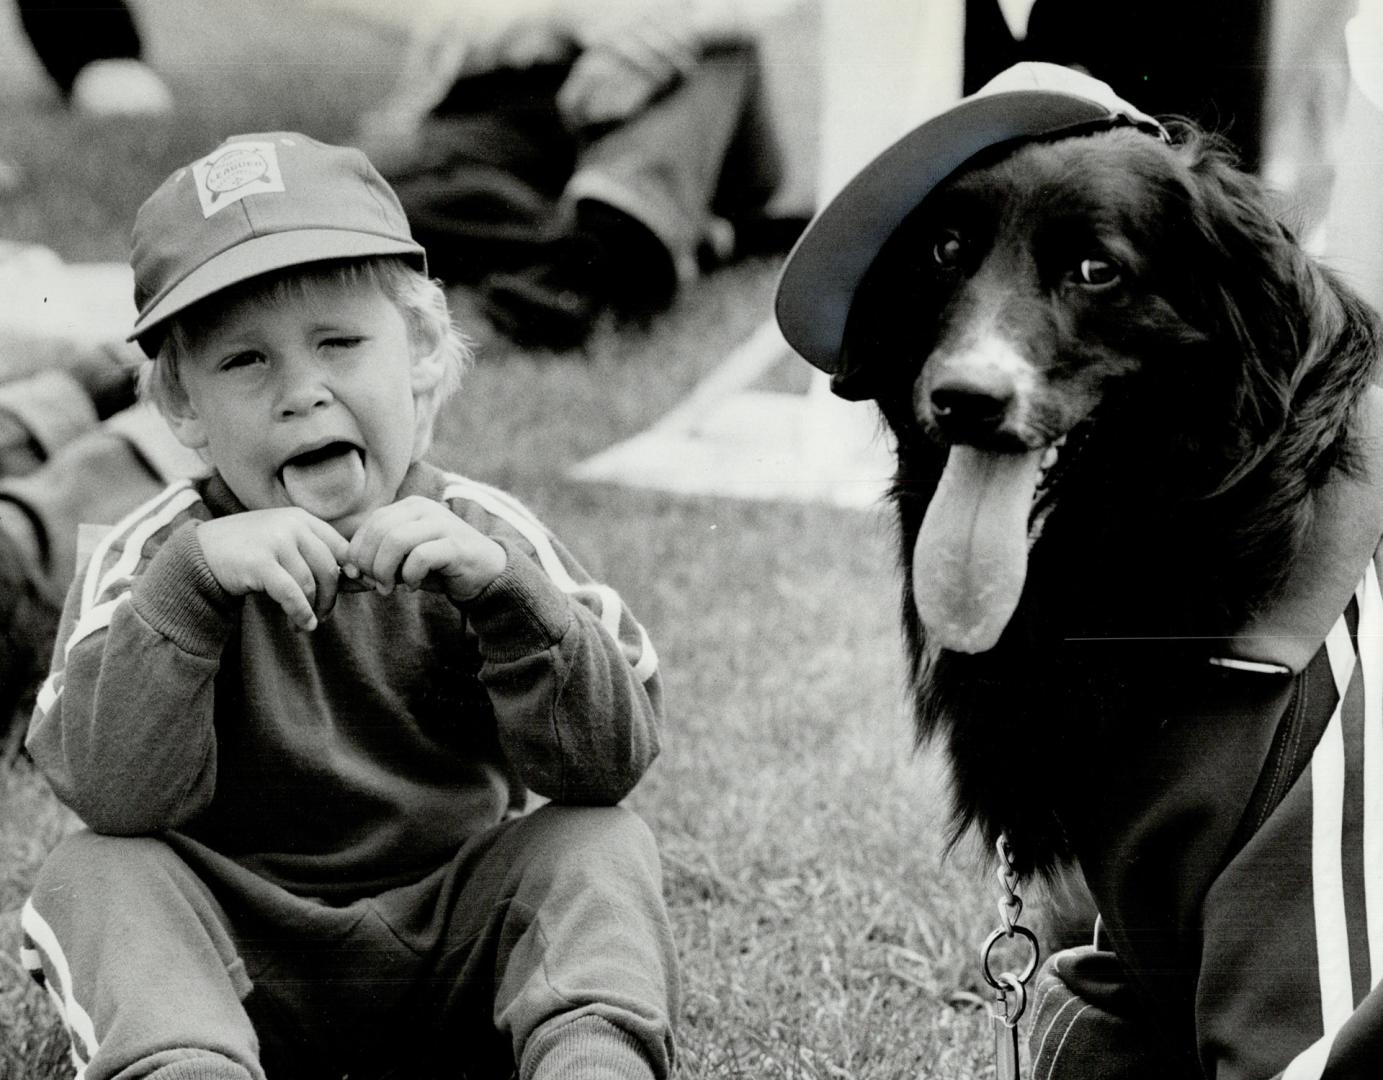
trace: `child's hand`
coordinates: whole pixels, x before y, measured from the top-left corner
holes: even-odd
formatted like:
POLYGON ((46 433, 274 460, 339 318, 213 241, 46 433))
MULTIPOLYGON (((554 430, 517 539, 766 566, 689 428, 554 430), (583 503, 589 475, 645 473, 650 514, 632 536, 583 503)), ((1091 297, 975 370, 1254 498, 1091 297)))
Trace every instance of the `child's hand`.
POLYGON ((503 547, 454 515, 445 505, 419 496, 411 496, 374 511, 355 532, 343 562, 343 573, 352 578, 363 576, 373 580, 382 593, 389 593, 396 582, 413 589, 426 588, 445 592, 453 601, 464 602, 473 598, 503 572, 507 560, 503 547))
POLYGON ((347 541, 327 523, 296 507, 248 511, 200 523, 196 532, 207 564, 220 585, 233 596, 262 592, 278 603, 290 620, 303 629, 312 631, 335 604, 340 563, 346 557, 347 541))

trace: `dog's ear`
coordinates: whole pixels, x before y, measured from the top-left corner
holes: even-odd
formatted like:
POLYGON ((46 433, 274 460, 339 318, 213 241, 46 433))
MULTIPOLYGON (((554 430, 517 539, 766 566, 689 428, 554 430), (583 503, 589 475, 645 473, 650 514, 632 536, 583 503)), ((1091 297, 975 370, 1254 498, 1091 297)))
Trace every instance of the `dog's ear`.
POLYGON ((830 382, 835 395, 853 401, 873 399, 880 401, 899 386, 910 387, 927 330, 918 320, 919 302, 924 294, 923 277, 915 249, 917 228, 914 215, 905 220, 881 248, 857 288, 849 309, 839 362, 830 382))
MULTIPOLYGON (((1373 375, 1380 345, 1380 332, 1372 310, 1306 253, 1272 211, 1268 199, 1255 178, 1239 170, 1231 157, 1211 141, 1193 136, 1178 150, 1188 169, 1188 216, 1200 251, 1187 252, 1187 265, 1202 303, 1214 362, 1240 364, 1235 418, 1244 443, 1238 467, 1222 483, 1226 488, 1258 467, 1289 425, 1297 439, 1316 444, 1317 459, 1297 463, 1327 471, 1342 448, 1326 445, 1348 430, 1352 406, 1373 375)), ((1324 480, 1323 473, 1302 478, 1313 485, 1324 480)))
POLYGON ((877 361, 874 351, 860 347, 858 342, 853 344, 848 336, 842 347, 839 365, 831 375, 830 385, 833 393, 847 401, 862 401, 877 398, 879 391, 879 381, 871 363, 871 357, 877 361))
POLYGON ((878 399, 885 383, 894 334, 890 331, 891 317, 885 294, 891 294, 886 272, 880 269, 880 258, 875 262, 864 276, 851 302, 837 367, 832 373, 831 389, 837 396, 850 401, 878 399))

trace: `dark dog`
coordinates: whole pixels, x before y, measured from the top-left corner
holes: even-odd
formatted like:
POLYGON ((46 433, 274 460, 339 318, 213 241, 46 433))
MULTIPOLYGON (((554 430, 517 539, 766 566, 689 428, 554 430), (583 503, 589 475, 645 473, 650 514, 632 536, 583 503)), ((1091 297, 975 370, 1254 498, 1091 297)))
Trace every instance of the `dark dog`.
POLYGON ((1215 641, 1232 637, 1284 587, 1315 512, 1314 494, 1355 461, 1355 416, 1380 348, 1369 310, 1310 260, 1269 213, 1253 182, 1193 131, 1174 149, 1130 130, 1020 147, 995 163, 976 165, 934 193, 889 240, 867 275, 850 314, 840 387, 876 398, 898 443, 897 501, 906 574, 904 616, 913 659, 920 731, 948 736, 956 767, 959 824, 978 823, 991 838, 1007 827, 1025 871, 1050 868, 1073 853, 1052 801, 1036 792, 1111 720, 1116 741, 1127 734, 1130 705, 1121 699, 1145 670, 1156 681, 1215 641))
POLYGON ((1081 1004, 1094 1004, 1112 1045, 1081 1063, 1054 1067, 1052 1048, 1071 1029, 1047 1008, 1032 1035, 1039 1075, 1123 1076, 1115 1042, 1172 1049, 1148 1074, 1270 1077, 1302 1054, 1324 1062, 1350 1024, 1357 1063, 1383 1060, 1383 973, 1377 942, 1370 976, 1363 879, 1383 880, 1345 810, 1343 1006, 1320 920, 1319 862, 1312 894, 1311 753, 1352 688, 1360 599, 1351 600, 1380 540, 1372 394, 1381 337, 1372 313, 1328 272, 1312 261, 1270 211, 1260 189, 1209 139, 1188 126, 1160 139, 1129 125, 1012 141, 986 149, 929 191, 889 234, 853 291, 840 352, 830 365, 838 394, 877 400, 896 443, 904 621, 921 739, 942 738, 953 766, 956 834, 1007 832, 1021 873, 1045 873, 1079 862, 1111 935, 1117 958, 1105 956, 1105 985, 1130 978, 1134 994, 1080 1002, 1081 980, 1057 971, 1081 1004), (1321 645, 1343 612, 1337 650, 1321 645))

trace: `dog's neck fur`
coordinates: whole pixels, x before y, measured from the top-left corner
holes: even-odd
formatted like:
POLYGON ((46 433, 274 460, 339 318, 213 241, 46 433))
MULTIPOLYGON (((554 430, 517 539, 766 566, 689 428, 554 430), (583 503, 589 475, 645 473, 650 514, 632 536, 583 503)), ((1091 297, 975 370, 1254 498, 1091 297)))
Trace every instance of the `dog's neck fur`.
MULTIPOLYGON (((1341 457, 1321 488, 1304 492, 1299 503, 1275 525, 1279 536, 1262 538, 1262 549, 1273 556, 1245 575, 1235 545, 1210 539, 1229 534, 1214 503, 1189 503, 1174 514, 1140 501, 1138 481, 1117 487, 1095 513, 1055 512, 1032 555, 1024 598, 996 648, 968 657, 929 648, 907 588, 903 620, 914 658, 913 687, 920 734, 944 736, 956 761, 956 836, 976 825, 988 841, 1007 829, 1024 871, 1047 872, 1072 857, 1053 792, 1080 788, 1082 769, 1100 769, 1102 756, 1129 742, 1129 725, 1157 720, 1144 709, 1150 696, 1175 692, 1176 683, 1213 655, 1232 654, 1301 668, 1338 615, 1383 532, 1383 500, 1377 495, 1383 475, 1383 410, 1374 391, 1367 413, 1378 437, 1368 461, 1341 457), (1309 570, 1297 570, 1307 539, 1313 556, 1309 570), (1288 641, 1289 651, 1273 653, 1272 639, 1288 641)), ((896 489, 904 551, 910 549, 927 502, 913 482, 896 489)))

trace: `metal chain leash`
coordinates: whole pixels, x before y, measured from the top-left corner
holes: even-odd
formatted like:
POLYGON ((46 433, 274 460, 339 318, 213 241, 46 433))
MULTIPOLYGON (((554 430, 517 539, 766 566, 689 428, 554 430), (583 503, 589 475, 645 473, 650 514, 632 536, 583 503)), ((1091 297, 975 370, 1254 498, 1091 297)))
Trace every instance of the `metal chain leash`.
POLYGON ((1002 832, 995 844, 999 860, 995 875, 1004 891, 997 902, 1001 923, 986 939, 981 949, 982 974, 986 982, 995 992, 996 1000, 990 1007, 995 1036, 996 1080, 1019 1080, 1019 1037, 1017 1025, 1027 1006, 1027 985, 1038 967, 1040 948, 1035 934, 1019 922, 1024 904, 1017 890, 1020 878, 1014 869, 1013 849, 1006 832, 1002 832), (1032 953, 1020 974, 1005 970, 995 974, 991 966, 991 954, 998 941, 1023 938, 1032 953))

